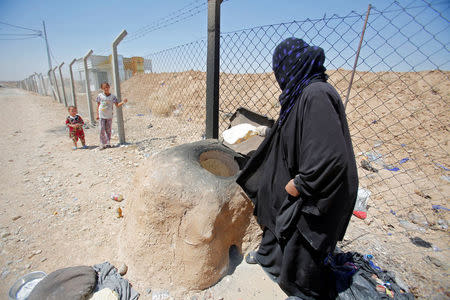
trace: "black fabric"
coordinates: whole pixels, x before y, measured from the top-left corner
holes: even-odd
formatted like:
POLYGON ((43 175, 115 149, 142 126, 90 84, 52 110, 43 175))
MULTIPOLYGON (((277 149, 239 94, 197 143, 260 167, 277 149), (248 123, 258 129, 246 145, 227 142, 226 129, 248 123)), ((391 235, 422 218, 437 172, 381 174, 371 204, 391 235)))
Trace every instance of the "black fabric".
POLYGON ((266 233, 259 251, 262 257, 257 257, 269 272, 277 273, 279 286, 290 296, 321 298, 329 298, 333 290, 323 287, 328 286, 322 259, 334 249, 337 241, 343 238, 353 210, 357 194, 358 180, 353 150, 343 105, 338 93, 331 85, 321 79, 316 79, 304 88, 299 98, 294 101, 283 122, 276 122, 263 142, 238 177, 237 181, 255 205, 254 213, 260 225, 266 228, 266 233), (287 194, 284 187, 293 178, 300 195, 296 198, 287 194))
POLYGON ((282 125, 276 122, 269 134, 252 157, 238 177, 237 182, 244 190, 255 205, 254 213, 260 225, 267 227, 281 240, 288 240, 292 230, 279 230, 295 226, 314 249, 321 252, 331 252, 338 240, 342 239, 351 216, 357 194, 358 180, 354 155, 343 105, 339 95, 330 84, 318 81, 307 86, 282 125), (285 186, 293 177, 300 195, 296 200, 288 196, 285 186), (298 200, 301 205, 291 205, 298 200), (294 211, 286 214, 286 208, 294 211))
POLYGON ((365 259, 363 255, 355 252, 349 252, 345 253, 337 252, 326 258, 326 265, 330 267, 334 274, 338 294, 336 300, 354 300, 365 299, 369 300, 388 299, 393 299, 385 293, 381 293, 376 290, 376 286, 382 283, 394 294, 394 299, 401 300, 411 300, 415 298, 412 294, 407 292, 397 283, 394 275, 387 271, 384 271, 374 265, 372 261, 365 259))
POLYGON ((274 277, 282 290, 289 296, 297 296, 304 300, 315 299, 332 299, 336 297, 333 277, 330 268, 324 266, 324 260, 326 256, 314 250, 304 239, 301 235, 298 230, 294 231, 290 239, 284 245, 280 244, 275 236, 269 229, 264 230, 262 241, 255 258, 258 262, 269 275, 274 277))
POLYGON ((326 81, 327 77, 325 73, 326 69, 324 66, 325 56, 323 49, 316 46, 310 46, 302 40, 297 38, 293 37, 286 39, 277 46, 274 50, 272 67, 277 81, 282 91, 279 100, 281 107, 280 116, 278 122, 282 124, 293 107, 296 101, 303 91, 305 87, 315 80, 321 80, 326 81))

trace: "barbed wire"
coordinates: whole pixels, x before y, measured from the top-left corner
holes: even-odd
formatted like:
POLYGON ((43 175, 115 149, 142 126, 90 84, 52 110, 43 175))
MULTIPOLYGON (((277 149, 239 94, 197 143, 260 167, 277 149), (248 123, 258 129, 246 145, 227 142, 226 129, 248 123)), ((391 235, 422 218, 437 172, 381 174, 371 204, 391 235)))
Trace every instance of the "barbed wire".
POLYGON ((142 27, 131 34, 125 38, 124 42, 129 39, 131 39, 139 35, 152 28, 161 24, 166 23, 171 20, 179 17, 186 13, 185 10, 189 11, 197 6, 197 3, 202 2, 206 2, 202 0, 196 0, 181 8, 156 21, 151 24, 142 27))
MULTIPOLYGON (((197 0, 185 6, 156 21, 151 24, 147 25, 128 35, 122 42, 122 45, 141 38, 153 32, 170 26, 181 22, 199 14, 207 10, 207 2, 203 0, 197 0)), ((104 54, 108 52, 108 48, 104 48, 96 51, 96 53, 100 54, 104 54)), ((228 2, 230 0, 223 0, 222 3, 228 2)))

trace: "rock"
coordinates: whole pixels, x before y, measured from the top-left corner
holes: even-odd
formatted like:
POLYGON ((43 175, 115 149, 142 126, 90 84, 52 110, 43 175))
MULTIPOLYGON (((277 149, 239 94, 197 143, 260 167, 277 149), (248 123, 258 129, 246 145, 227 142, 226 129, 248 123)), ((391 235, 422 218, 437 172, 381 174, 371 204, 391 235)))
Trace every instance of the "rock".
POLYGON ((430 248, 433 246, 428 242, 419 237, 411 237, 410 239, 413 244, 417 246, 426 248, 430 248))
POLYGON ((424 260, 428 263, 434 264, 437 267, 443 267, 444 265, 444 263, 438 259, 434 257, 430 256, 426 256, 425 255, 424 260))
POLYGON ((169 292, 165 290, 161 290, 163 291, 154 291, 152 295, 152 300, 167 300, 171 298, 169 292))
POLYGON ((19 219, 20 218, 22 217, 19 215, 14 217, 13 216, 12 220, 15 221, 19 219))
POLYGON ((146 294, 151 294, 152 290, 151 288, 147 288, 146 290, 146 294))
POLYGON ((439 228, 443 230, 447 230, 448 229, 448 225, 446 221, 447 220, 439 219, 437 223, 438 223, 439 228))
POLYGON ((36 255, 40 254, 41 252, 42 254, 42 250, 35 250, 37 251, 33 251, 28 257, 30 259, 36 255))
POLYGON ((398 286, 406 292, 408 293, 410 292, 409 289, 408 285, 403 281, 403 279, 396 274, 394 277, 395 277, 395 280, 398 286))
POLYGON ((419 196, 426 199, 431 199, 431 196, 430 196, 419 190, 415 190, 414 192, 419 196))
POLYGON ((4 279, 9 275, 10 271, 6 269, 4 269, 1 274, 0 277, 2 279, 4 279))
POLYGON ((412 212, 408 214, 408 216, 411 222, 420 226, 428 227, 429 225, 425 216, 426 215, 415 213, 416 212, 412 212))
POLYGON ((423 232, 426 230, 424 228, 417 226, 417 225, 405 220, 401 219, 399 219, 399 225, 408 231, 412 231, 423 232))
POLYGON ((7 232, 5 232, 1 234, 1 238, 5 238, 11 235, 11 233, 7 232))
POLYGON ((253 206, 249 200, 243 196, 244 192, 235 182, 239 166, 233 158, 239 155, 212 139, 174 147, 154 155, 142 162, 136 171, 131 194, 127 196, 124 221, 120 236, 119 259, 126 261, 130 269, 130 276, 149 282, 154 281, 154 274, 148 269, 165 270, 158 275, 159 280, 184 288, 200 290, 212 286, 227 273, 229 264, 229 248, 234 245, 241 253, 258 245, 261 231, 253 216, 253 206))
POLYGON ((378 172, 378 170, 371 165, 370 162, 364 159, 362 159, 361 162, 361 166, 362 168, 371 172, 378 172))
POLYGON ((123 276, 127 273, 128 269, 128 266, 127 265, 123 263, 119 269, 118 270, 119 274, 122 276, 123 276))

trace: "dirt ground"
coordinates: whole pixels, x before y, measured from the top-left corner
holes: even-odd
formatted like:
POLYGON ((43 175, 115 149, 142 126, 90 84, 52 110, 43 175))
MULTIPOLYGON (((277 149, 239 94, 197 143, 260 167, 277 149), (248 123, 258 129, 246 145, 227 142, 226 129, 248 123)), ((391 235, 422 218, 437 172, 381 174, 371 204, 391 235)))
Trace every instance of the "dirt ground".
MULTIPOLYGON (((39 270, 49 273, 60 268, 79 265, 91 265, 108 261, 119 267, 123 262, 117 260, 117 253, 120 242, 118 235, 124 219, 117 218, 116 208, 125 206, 136 167, 145 159, 142 149, 148 149, 148 153, 189 140, 175 138, 149 140, 160 137, 157 124, 145 140, 136 141, 125 147, 120 147, 99 151, 97 128, 85 129, 88 150, 71 150, 71 143, 65 130, 64 121, 67 114, 64 107, 51 99, 16 89, 0 88, 0 123, 3 129, 0 140, 0 164, 2 168, 0 181, 0 299, 6 299, 9 288, 19 277, 30 272, 39 270), (120 203, 110 200, 111 191, 124 194, 125 200, 120 203)), ((172 295, 177 299, 189 299, 196 294, 199 299, 285 299, 285 294, 258 267, 241 263, 234 272, 209 289, 196 293, 172 295)), ((163 292, 161 288, 148 285, 144 282, 131 282, 141 294, 141 299, 152 299, 149 289, 155 294, 163 292)))
MULTIPOLYGON (((194 122, 189 123, 174 116, 160 118, 148 113, 147 107, 134 103, 132 95, 128 97, 131 102, 124 107, 125 125, 129 145, 101 151, 97 149, 98 133, 96 128, 85 129, 89 150, 71 150, 71 142, 65 129, 64 122, 67 112, 64 106, 47 97, 12 88, 0 88, 0 123, 2 127, 0 139, 0 162, 3 171, 0 176, 0 298, 5 298, 9 288, 18 277, 32 271, 41 270, 49 273, 60 268, 78 265, 91 265, 107 261, 119 267, 123 262, 117 260, 117 251, 121 241, 119 235, 123 220, 117 217, 117 207, 124 207, 129 191, 134 188, 131 184, 136 168, 152 154, 174 145, 200 140, 204 125, 194 122), (125 201, 119 204, 110 199, 111 192, 123 193, 125 201)), ((429 200, 419 196, 404 204, 397 204, 388 197, 384 197, 381 190, 369 203, 369 217, 363 221, 353 217, 345 239, 340 245, 344 251, 357 251, 374 255, 374 260, 380 267, 394 272, 418 298, 450 299, 449 264, 449 245, 450 239, 446 225, 449 219, 449 212, 444 210, 434 211, 430 209, 431 204, 440 204, 448 206, 448 197, 442 201, 429 200), (419 247, 411 243, 410 238, 419 236, 432 244, 432 248, 419 247), (403 219, 408 221, 406 228, 398 225, 403 219), (423 212, 412 219, 411 213, 423 212)), ((244 263, 239 264, 233 273, 225 277, 216 285, 204 291, 182 294, 169 292, 176 299, 265 299, 285 299, 286 295, 256 266, 248 265, 244 263)), ((381 186, 379 178, 392 178, 390 171, 382 170, 374 176, 360 169, 360 177, 365 176, 361 181, 375 189, 381 186)), ((152 294, 163 292, 161 288, 138 281, 131 284, 141 293, 141 299, 151 299, 152 294)), ((80 102, 80 112, 87 122, 88 117, 86 108, 80 102)), ((433 187, 424 191, 435 198, 433 187)), ((372 148, 362 146, 358 151, 367 151, 372 148)), ((435 192, 448 195, 446 188, 435 192)), ((408 184, 415 179, 410 176, 405 179, 408 184)), ((433 169, 435 173, 438 181, 441 173, 433 169)), ((358 153, 358 163, 364 154, 358 153)), ((401 176, 393 182, 402 182, 401 176)), ((178 109, 175 102, 173 109, 178 109)))

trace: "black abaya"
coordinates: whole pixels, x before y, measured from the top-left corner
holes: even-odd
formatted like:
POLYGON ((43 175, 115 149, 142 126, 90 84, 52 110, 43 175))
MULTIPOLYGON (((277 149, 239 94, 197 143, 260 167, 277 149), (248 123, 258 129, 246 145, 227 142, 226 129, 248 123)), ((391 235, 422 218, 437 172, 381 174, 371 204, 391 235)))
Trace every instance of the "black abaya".
POLYGON ((308 296, 316 298, 329 297, 328 284, 323 285, 317 282, 323 275, 328 273, 323 266, 323 260, 329 252, 333 251, 337 241, 342 239, 351 216, 356 199, 358 182, 355 160, 344 109, 342 102, 336 90, 322 78, 311 81, 303 90, 283 122, 276 122, 270 133, 249 161, 237 180, 254 204, 258 223, 266 228, 257 259, 269 272, 277 273, 279 286, 288 294, 303 297, 308 296), (300 195, 296 198, 289 196, 285 190, 286 184, 293 178, 300 195))

